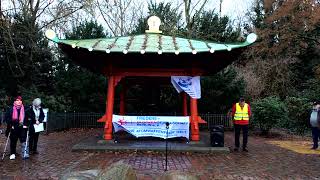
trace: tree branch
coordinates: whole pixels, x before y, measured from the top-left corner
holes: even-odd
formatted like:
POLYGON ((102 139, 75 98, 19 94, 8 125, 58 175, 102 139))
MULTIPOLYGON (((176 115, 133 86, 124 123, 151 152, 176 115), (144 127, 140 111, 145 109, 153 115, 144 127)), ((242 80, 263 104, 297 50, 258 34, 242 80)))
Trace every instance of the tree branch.
POLYGON ((84 7, 84 5, 81 6, 73 11, 70 12, 59 17, 57 17, 57 18, 50 21, 46 24, 40 27, 39 29, 44 29, 42 28, 46 27, 52 23, 58 20, 66 17, 76 12, 84 7))

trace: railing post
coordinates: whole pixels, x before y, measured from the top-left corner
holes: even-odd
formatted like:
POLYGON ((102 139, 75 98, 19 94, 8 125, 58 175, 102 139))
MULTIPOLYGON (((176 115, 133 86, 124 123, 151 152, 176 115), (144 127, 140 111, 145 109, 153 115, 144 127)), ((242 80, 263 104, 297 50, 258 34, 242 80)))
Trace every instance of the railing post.
MULTIPOLYGON (((58 130, 64 130, 70 128, 80 128, 101 127, 99 123, 93 123, 90 119, 95 119, 98 115, 98 113, 77 113, 74 111, 69 113, 65 110, 61 113, 52 113, 51 115, 47 114, 47 123, 46 132, 58 130)), ((226 127, 232 128, 233 125, 231 117, 225 114, 214 114, 206 113, 201 115, 207 122, 207 124, 200 124, 202 130, 206 125, 208 130, 210 130, 210 127, 214 125, 223 125, 226 127)), ((193 117, 196 116, 197 118, 198 112, 196 111, 192 111, 191 118, 192 118, 190 122, 193 126, 197 119, 193 117)), ((4 118, 3 117, 5 113, 0 111, 0 120, 4 118)), ((191 129, 196 131, 191 131, 198 133, 199 129, 198 130, 199 125, 197 123, 198 127, 195 129, 191 129)), ((173 112, 169 115, 175 115, 173 116, 179 115, 179 113, 175 112, 173 112)), ((140 112, 136 114, 143 115, 149 115, 140 112)))
POLYGON ((71 122, 71 127, 75 127, 75 109, 73 112, 73 122, 71 122))
POLYGON ((48 134, 49 120, 49 111, 47 111, 46 115, 45 119, 46 117, 45 128, 45 134, 47 135, 48 134))
POLYGON ((211 119, 209 117, 209 113, 206 114, 207 125, 207 129, 210 130, 210 129, 211 121, 210 123, 211 119))
POLYGON ((64 113, 65 117, 64 120, 64 124, 63 127, 64 125, 63 129, 68 129, 66 128, 67 114, 65 109, 64 113))

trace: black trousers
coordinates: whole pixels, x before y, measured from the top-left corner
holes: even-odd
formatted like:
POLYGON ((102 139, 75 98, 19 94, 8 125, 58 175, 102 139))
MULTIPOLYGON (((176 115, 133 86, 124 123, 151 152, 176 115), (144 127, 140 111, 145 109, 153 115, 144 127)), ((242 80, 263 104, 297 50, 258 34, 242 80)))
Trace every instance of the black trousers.
POLYGON ((40 132, 35 133, 34 128, 30 126, 29 141, 29 149, 30 153, 32 151, 37 151, 37 145, 40 132))
POLYGON ((316 148, 314 149, 318 148, 318 141, 320 138, 320 129, 317 127, 312 127, 312 131, 313 143, 313 148, 316 148))
POLYGON ((242 129, 243 137, 243 142, 242 147, 245 148, 247 147, 248 137, 248 125, 242 125, 234 124, 235 138, 235 147, 239 148, 240 146, 240 133, 242 129))
POLYGON ((10 154, 16 154, 16 147, 18 139, 19 139, 19 140, 21 144, 25 142, 26 140, 27 128, 23 129, 25 128, 20 127, 16 127, 13 129, 11 129, 10 140, 10 154))

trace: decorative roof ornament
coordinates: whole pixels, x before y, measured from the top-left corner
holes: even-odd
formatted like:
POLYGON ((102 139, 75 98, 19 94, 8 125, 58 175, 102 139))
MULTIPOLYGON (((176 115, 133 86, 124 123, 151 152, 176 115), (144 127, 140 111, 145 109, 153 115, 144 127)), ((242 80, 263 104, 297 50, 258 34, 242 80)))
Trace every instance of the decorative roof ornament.
POLYGON ((155 16, 151 16, 147 21, 149 28, 149 30, 144 31, 147 33, 161 33, 163 32, 159 30, 160 24, 161 26, 161 21, 159 17, 155 16))
POLYGON ((253 33, 251 33, 247 36, 246 41, 251 44, 255 42, 257 39, 257 35, 253 33))
POLYGON ((46 29, 45 35, 47 38, 55 42, 59 42, 59 41, 58 37, 57 37, 55 32, 53 30, 49 29, 47 31, 46 29))

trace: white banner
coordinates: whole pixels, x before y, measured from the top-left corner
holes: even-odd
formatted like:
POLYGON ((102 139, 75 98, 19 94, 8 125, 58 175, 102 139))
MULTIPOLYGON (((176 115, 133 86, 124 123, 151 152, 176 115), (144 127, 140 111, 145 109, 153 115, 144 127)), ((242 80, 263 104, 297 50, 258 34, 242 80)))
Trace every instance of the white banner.
POLYGON ((192 76, 171 76, 171 82, 175 88, 179 93, 183 91, 184 91, 191 97, 196 99, 200 99, 201 97, 201 89, 200 80, 200 76, 190 77, 192 76))
POLYGON ((136 137, 146 137, 150 136, 153 137, 157 137, 167 139, 165 138, 184 137, 189 139, 189 116, 182 116, 178 117, 174 116, 129 116, 113 115, 113 120, 112 118, 114 128, 116 132, 120 130, 124 130, 136 137), (167 135, 166 122, 170 123, 169 124, 168 133, 167 135))

